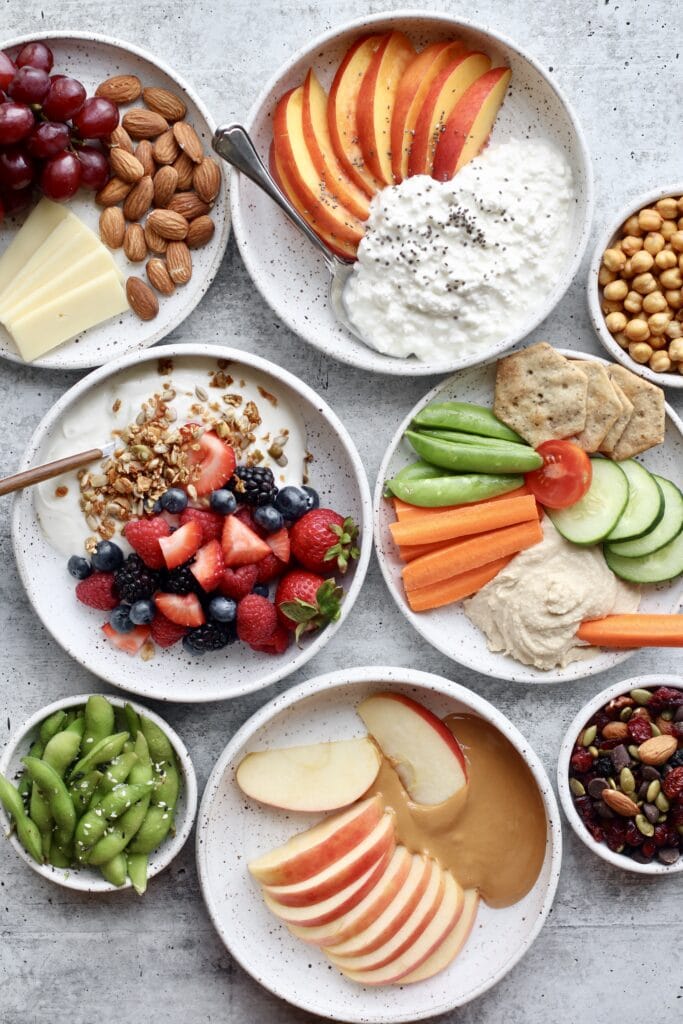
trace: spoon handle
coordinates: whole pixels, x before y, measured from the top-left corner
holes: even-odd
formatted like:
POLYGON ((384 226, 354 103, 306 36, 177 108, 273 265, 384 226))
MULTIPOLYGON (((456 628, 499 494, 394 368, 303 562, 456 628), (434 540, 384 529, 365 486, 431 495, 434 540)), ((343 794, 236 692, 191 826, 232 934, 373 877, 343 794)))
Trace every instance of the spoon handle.
POLYGON ((283 194, 264 165, 255 149, 251 139, 244 127, 237 123, 217 128, 212 141, 213 148, 224 160, 244 174, 268 195, 280 208, 290 220, 320 252, 331 272, 334 268, 334 256, 322 242, 283 194))
POLYGON ((86 465, 102 457, 103 453, 101 449, 93 449, 86 452, 80 453, 40 466, 31 469, 0 480, 0 496, 14 492, 86 465))

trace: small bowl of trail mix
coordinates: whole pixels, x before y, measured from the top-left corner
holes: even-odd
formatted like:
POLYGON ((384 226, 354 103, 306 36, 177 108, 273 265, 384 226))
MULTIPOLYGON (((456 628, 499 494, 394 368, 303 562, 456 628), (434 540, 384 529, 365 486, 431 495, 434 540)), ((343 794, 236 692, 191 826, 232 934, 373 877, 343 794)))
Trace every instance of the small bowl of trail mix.
POLYGON ((579 712, 567 731, 560 753, 558 765, 558 788, 562 806, 575 832, 586 845, 605 860, 625 870, 649 874, 665 874, 683 870, 683 676, 650 675, 625 680, 601 692, 579 712))

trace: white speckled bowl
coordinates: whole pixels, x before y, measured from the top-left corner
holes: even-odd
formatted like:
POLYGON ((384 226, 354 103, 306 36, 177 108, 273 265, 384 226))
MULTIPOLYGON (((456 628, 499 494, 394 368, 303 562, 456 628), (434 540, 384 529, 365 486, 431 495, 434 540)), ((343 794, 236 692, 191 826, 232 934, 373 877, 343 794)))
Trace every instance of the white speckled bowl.
MULTIPOLYGON (((197 785, 194 769, 188 752, 181 738, 162 718, 146 707, 131 701, 132 706, 138 714, 144 714, 166 733, 174 749, 182 775, 182 785, 177 805, 175 834, 164 842, 149 858, 148 877, 152 878, 169 865, 185 844, 192 828, 197 810, 197 785)), ((85 704, 90 694, 82 694, 57 700, 34 714, 13 733, 0 758, 0 772, 12 781, 22 769, 20 758, 26 756, 42 722, 54 712, 62 709, 66 711, 85 704)), ((112 893, 131 888, 130 879, 121 887, 115 886, 104 879, 97 869, 86 867, 79 869, 61 869, 48 864, 40 865, 30 857, 13 832, 8 839, 19 855, 37 874, 65 888, 90 893, 112 893)), ((107 693, 107 699, 117 708, 123 708, 127 700, 107 693)), ((5 833, 9 825, 9 818, 0 804, 0 822, 5 833)))
POLYGON ((370 1024, 421 1020, 465 1004, 495 985, 523 956, 540 931, 552 905, 560 871, 562 842, 558 806, 542 765, 524 737, 494 706, 464 687, 439 676, 400 667, 365 666, 316 677, 276 697, 252 716, 233 737, 218 761, 208 781, 200 807, 197 832, 197 861, 201 888, 212 920, 232 956, 263 986, 298 1007, 327 1018, 370 1024), (523 755, 536 780, 545 806, 548 827, 546 855, 537 883, 522 901, 502 910, 492 910, 482 903, 471 935, 461 955, 444 971, 422 984, 371 988, 352 983, 327 964, 322 953, 295 938, 268 912, 246 867, 249 859, 286 841, 296 831, 308 828, 316 819, 311 815, 286 813, 247 801, 237 786, 234 773, 243 755, 254 748, 315 742, 365 734, 365 729, 353 708, 377 688, 406 693, 440 716, 459 711, 470 712, 493 724, 523 755))
POLYGON ((593 714, 615 697, 629 693, 632 689, 665 686, 683 689, 683 676, 671 675, 646 675, 623 680, 607 688, 592 698, 576 715, 565 734, 559 753, 557 771, 557 786, 561 804, 571 827, 582 842, 594 853, 610 864, 623 870, 648 875, 672 875, 683 871, 683 857, 670 866, 656 861, 646 864, 641 864, 624 855, 614 852, 604 843, 598 843, 590 834, 577 813, 569 786, 569 765, 572 751, 578 737, 593 714))
POLYGON ((590 263, 587 281, 587 295, 590 317, 600 342, 614 359, 633 372, 662 387, 683 388, 683 373, 656 373, 647 366, 636 363, 629 355, 627 350, 622 349, 607 328, 601 306, 601 289, 598 283, 598 276, 604 251, 614 242, 623 223, 633 214, 667 196, 683 196, 683 186, 680 182, 667 188, 660 188, 646 192, 629 201, 619 212, 609 226, 603 228, 598 238, 590 263))
MULTIPOLYGON (((496 363, 492 362, 457 374, 434 387, 407 415, 396 431, 380 467, 374 494, 374 530, 376 551, 381 570, 390 593, 401 611, 412 625, 431 645, 456 662, 495 678, 528 684, 562 683, 590 676, 614 667, 634 654, 633 650, 600 650, 591 658, 572 662, 563 669, 544 671, 519 663, 509 656, 489 651, 483 633, 466 618, 461 602, 418 614, 411 611, 405 599, 401 576, 403 566, 389 530, 389 523, 395 521, 392 506, 383 496, 384 482, 417 457, 402 435, 418 411, 433 401, 456 400, 492 407, 496 368, 496 363)), ((681 467, 683 463, 683 423, 671 407, 667 405, 665 443, 640 456, 646 466, 658 474, 681 482, 681 467)), ((677 612, 683 600, 683 577, 669 583, 643 588, 642 611, 664 613, 677 612)), ((557 349, 569 358, 607 362, 591 354, 557 349)))
MULTIPOLYGON (((194 358, 204 371, 221 359, 265 374, 273 380, 273 389, 289 396, 298 407, 306 427, 309 449, 315 457, 310 470, 311 482, 326 503, 352 516, 361 529, 360 556, 343 579, 345 593, 340 619, 280 655, 260 654, 237 642, 224 650, 192 658, 178 645, 168 650, 157 650, 155 657, 147 662, 114 649, 100 632, 107 615, 79 604, 73 592, 75 581, 66 573, 66 558, 49 544, 37 520, 32 491, 28 489, 15 495, 12 520, 13 546, 21 578, 36 614, 61 646, 89 670, 117 687, 152 699, 194 703, 227 699, 270 685, 298 669, 323 648, 347 618, 365 578, 372 546, 370 493, 365 472, 352 439, 332 409, 306 384, 276 365, 244 351, 204 344, 175 344, 123 357, 91 373, 63 395, 39 424, 23 456, 19 470, 39 463, 59 418, 102 382, 133 365, 142 367, 167 358, 194 358)), ((92 438, 94 444, 108 439, 92 438)))
POLYGON ((369 371, 412 376, 445 373, 483 361, 512 347, 543 321, 564 294, 579 266, 590 233, 593 205, 592 169, 589 153, 580 127, 568 103, 539 63, 500 34, 464 19, 418 11, 397 11, 359 17, 327 32, 306 45, 284 63, 265 86, 245 119, 260 154, 267 159, 272 133, 272 117, 277 102, 285 91, 300 84, 312 64, 326 88, 349 44, 363 32, 404 31, 416 45, 456 36, 513 68, 511 87, 492 132, 493 141, 503 141, 509 138, 535 136, 552 141, 564 151, 574 174, 577 195, 568 254, 558 273, 558 282, 542 303, 533 305, 526 323, 485 351, 478 350, 461 357, 429 362, 383 355, 350 335, 335 320, 327 300, 328 274, 322 261, 274 205, 254 184, 235 173, 232 184, 231 205, 235 237, 245 264, 262 296, 287 326, 317 348, 340 361, 369 371))
MULTIPOLYGON (((193 273, 189 284, 178 288, 172 296, 160 296, 158 316, 144 323, 131 311, 92 328, 34 361, 31 366, 54 369, 80 369, 98 366, 118 356, 144 348, 159 341, 185 320, 205 295, 217 272, 227 246, 230 231, 229 184, 226 172, 211 214, 216 224, 215 234, 206 246, 192 251, 193 273)), ((73 74, 91 94, 102 80, 116 74, 137 74, 145 85, 162 87, 178 93, 188 106, 188 119, 194 126, 203 142, 208 156, 215 123, 193 87, 162 61, 135 45, 94 33, 49 31, 32 33, 0 43, 0 49, 12 52, 26 41, 44 40, 55 54, 55 72, 73 74)), ((93 194, 81 189, 67 205, 91 229, 97 233, 101 208, 95 203, 93 194)), ((134 264, 127 260, 121 249, 112 253, 124 276, 135 275, 145 279, 144 263, 134 264)), ((0 356, 24 365, 11 338, 0 324, 0 356)), ((4 251, 19 225, 13 218, 5 222, 0 233, 0 254, 4 251)))

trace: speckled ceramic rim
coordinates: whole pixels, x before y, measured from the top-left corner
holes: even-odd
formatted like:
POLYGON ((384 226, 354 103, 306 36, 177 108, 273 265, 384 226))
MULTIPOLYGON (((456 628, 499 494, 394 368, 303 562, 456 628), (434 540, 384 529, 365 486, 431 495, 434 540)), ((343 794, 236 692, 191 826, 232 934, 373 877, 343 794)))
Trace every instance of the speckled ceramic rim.
MULTIPOLYGON (((120 49, 152 64, 176 83, 198 109, 205 120, 211 134, 215 132, 216 124, 212 116, 191 85, 173 69, 148 51, 133 44, 103 34, 78 31, 44 31, 22 35, 0 43, 0 50, 8 50, 28 42, 72 39, 81 42, 92 42, 120 49)), ((152 332, 143 345, 136 345, 132 351, 129 347, 119 355, 124 356, 134 351, 140 351, 158 342, 183 322, 203 299, 218 271, 227 247, 230 235, 231 219, 228 214, 229 206, 226 202, 226 213, 217 242, 214 246, 213 258, 204 278, 204 286, 191 302, 184 306, 180 314, 164 327, 152 332)), ((23 366, 27 365, 40 369, 61 369, 58 365, 44 365, 40 359, 29 365, 17 354, 7 352, 1 357, 23 366)), ((83 363, 69 366, 69 370, 88 369, 93 365, 89 360, 83 363)), ((229 194, 229 184, 225 174, 223 187, 229 194)))
MULTIPOLYGON (((487 351, 454 361, 429 362, 412 359, 399 363, 391 357, 380 370, 373 362, 383 355, 369 346, 366 351, 372 354, 372 361, 362 357, 366 347, 359 342, 359 353, 356 359, 325 349, 315 332, 300 336, 310 344, 342 362, 366 370, 401 376, 422 376, 451 372, 483 362, 510 349, 535 329, 552 311, 562 298, 578 270, 588 242, 592 224, 594 201, 592 163, 583 131, 571 105, 564 94, 550 78, 539 62, 507 37, 485 25, 465 18, 456 18, 418 9, 399 9, 355 18, 322 34, 301 48, 277 70, 264 87, 247 115, 246 125, 249 130, 280 80, 294 64, 348 33, 371 27, 378 23, 402 19, 427 19, 440 29, 449 28, 482 33, 516 53, 531 66, 557 97, 564 109, 575 133, 585 182, 583 222, 576 251, 564 270, 562 276, 543 303, 537 307, 536 315, 511 337, 505 338, 487 351)), ((242 204, 240 174, 232 169, 230 203, 235 238, 243 260, 254 283, 264 299, 291 330, 298 334, 298 329, 285 309, 275 306, 266 282, 262 280, 258 264, 253 262, 245 243, 249 233, 248 218, 248 204, 242 204)))
POLYGON ((604 228, 597 241, 590 263, 587 281, 587 298, 590 317, 596 333, 601 343, 611 356, 628 369, 650 381, 663 387, 683 388, 683 375, 670 373, 656 373, 647 366, 636 363, 618 344, 607 329, 601 307, 598 277, 604 251, 612 244, 621 226, 631 215, 663 198, 673 195, 683 195, 683 184, 679 183, 647 192, 635 197, 622 207, 609 228, 604 228))
MULTIPOLYGON (((380 519, 380 511, 384 497, 383 492, 389 464, 407 428, 418 412, 437 397, 451 382, 456 383, 458 378, 457 374, 451 378, 442 381, 433 388, 414 406, 401 423, 390 442, 379 469, 373 500, 373 527, 376 555, 386 586, 399 609, 416 630, 427 642, 452 660, 492 677, 526 685, 547 685, 571 682, 607 671, 636 654, 638 649, 613 652, 614 657, 613 664, 598 669, 590 668, 590 661, 573 663, 570 667, 585 663, 586 671, 569 677, 563 670, 548 671, 541 680, 526 673, 526 666, 509 659, 511 667, 508 674, 496 674, 484 665, 456 658, 446 644, 436 643, 424 633, 422 616, 411 611, 406 602, 403 593, 394 586, 388 568, 383 546, 383 538, 380 519)), ((556 349, 567 358, 599 362, 607 366, 610 361, 594 355, 566 349, 556 349)), ((665 406, 667 417, 683 438, 683 422, 667 402, 665 406)))
POLYGON ((633 689, 666 686, 683 689, 683 676, 654 674, 634 677, 618 682, 599 693, 583 706, 572 721, 565 735, 559 753, 557 771, 557 786, 561 804, 571 827, 582 842, 594 853, 610 864, 626 871, 649 875, 670 875, 683 871, 683 856, 673 865, 665 865, 659 862, 641 864, 626 856, 614 852, 604 843, 599 843, 594 840, 581 820, 575 808, 569 785, 569 770, 571 753, 578 736, 592 715, 611 700, 633 689))
MULTIPOLYGON (((138 714, 143 714, 164 730, 176 753, 183 775, 183 783, 179 805, 181 813, 176 823, 175 835, 150 856, 148 878, 152 878, 166 868, 180 851, 187 841, 195 819, 198 799, 196 778, 193 765, 184 743, 167 722, 147 707, 111 694, 105 694, 106 698, 117 708, 123 708, 126 703, 130 704, 138 714)), ((128 878, 123 886, 117 887, 107 881, 93 869, 61 869, 48 865, 40 865, 26 852, 13 831, 9 838, 13 847, 29 867, 46 879, 68 889, 98 894, 117 892, 132 888, 132 884, 128 878)), ((27 719, 12 735, 0 758, 0 774, 6 774, 18 748, 27 747, 20 756, 25 756, 28 752, 30 734, 43 720, 56 711, 70 709, 85 703, 90 695, 86 693, 60 699, 42 708, 27 719)), ((9 827, 9 820, 4 809, 0 805, 0 822, 9 827)))
MULTIPOLYGON (((363 465, 353 441, 339 418, 316 392, 294 375, 273 363, 247 352, 222 346, 205 344, 175 344, 155 348, 153 352, 145 351, 128 354, 93 371, 78 382, 55 403, 37 427, 23 455, 17 471, 29 468, 46 437, 60 416, 89 390, 127 367, 150 360, 197 356, 212 359, 225 359, 260 371, 285 385, 308 401, 334 430, 353 468, 361 509, 359 526, 361 531, 360 556, 355 566, 353 579, 345 594, 339 619, 324 628, 292 659, 264 673, 257 681, 234 688, 227 695, 219 688, 197 695, 193 693, 178 703, 186 704, 226 700, 267 687, 299 669, 322 649, 341 627, 352 609, 365 578, 372 549, 371 521, 372 509, 369 486, 363 465)), ((31 601, 30 569, 20 543, 20 493, 14 496, 12 508, 12 542, 18 570, 27 595, 31 601)), ((87 654, 75 649, 54 634, 51 621, 42 617, 43 624, 68 654, 90 671, 87 654)), ((116 686, 127 690, 113 671, 99 677, 116 686)), ((156 700, 169 700, 161 693, 136 691, 139 696, 156 700)), ((264 654, 264 665, 277 665, 280 660, 264 654)), ((217 665, 215 671, 217 679, 222 675, 217 665)))
MULTIPOLYGON (((541 762, 523 735, 494 705, 465 687, 441 676, 403 667, 379 666, 361 666, 317 676, 277 696, 261 708, 239 729, 223 752, 211 773, 204 791, 199 810, 196 837, 196 858, 202 894, 215 927, 229 951, 247 972, 251 973, 249 966, 243 962, 238 944, 231 945, 231 936, 223 929, 210 889, 204 838, 209 826, 213 801, 227 767, 255 732, 287 708, 319 692, 359 684, 400 684, 423 688, 458 701, 498 729, 523 756, 538 785, 546 813, 551 857, 547 890, 535 924, 526 940, 502 968, 460 1003, 457 999, 425 1008, 421 1013, 405 1016, 402 1012, 335 1014, 330 1019, 369 1024, 392 1024, 425 1019, 450 1010, 481 995, 500 981, 522 958, 538 935, 551 909, 560 875, 562 852, 562 838, 559 810, 549 779, 541 762)), ((300 1008, 313 1013, 317 1012, 298 991, 285 991, 255 979, 277 996, 300 1008)), ((423 988, 427 1000, 428 984, 423 988)))

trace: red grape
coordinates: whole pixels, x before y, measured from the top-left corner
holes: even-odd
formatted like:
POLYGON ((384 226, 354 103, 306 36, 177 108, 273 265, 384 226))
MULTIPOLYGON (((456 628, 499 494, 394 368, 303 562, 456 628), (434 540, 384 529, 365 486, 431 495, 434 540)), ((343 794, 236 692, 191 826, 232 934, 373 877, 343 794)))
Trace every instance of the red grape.
POLYGON ((110 178, 109 162, 102 152, 90 146, 83 146, 78 152, 78 158, 81 164, 81 184, 84 188, 96 191, 101 190, 110 178))
POLYGON ((5 189, 18 190, 24 189, 32 184, 35 174, 35 167, 32 160, 22 148, 14 147, 0 152, 0 183, 5 189))
POLYGON ((34 128, 27 141, 27 149, 32 156, 42 159, 55 155, 68 147, 70 139, 69 127, 65 124, 53 122, 44 122, 34 128))
POLYGON ((2 202, 4 203, 6 217, 21 211, 30 205, 33 199, 33 188, 29 187, 22 190, 8 191, 2 194, 2 202))
POLYGON ((26 138, 33 129, 35 122, 31 109, 26 105, 10 101, 0 105, 0 145, 12 144, 26 138))
POLYGON ((81 109, 73 118, 74 125, 83 139, 104 138, 111 134, 119 123, 119 115, 118 108, 109 100, 99 97, 91 97, 86 99, 81 109))
POLYGON ((35 42, 24 45, 18 54, 15 60, 17 67, 29 66, 49 73, 53 67, 54 59, 51 50, 43 42, 35 42))
POLYGON ((0 89, 5 90, 14 76, 16 69, 15 65, 6 53, 0 50, 0 89))
POLYGON ((8 87, 8 93, 16 101, 31 104, 40 104, 47 94, 50 87, 50 79, 45 71, 25 65, 18 70, 8 87))
POLYGON ((62 152, 51 158, 44 165, 40 183, 42 191, 48 198, 58 202, 67 200, 75 194, 81 184, 81 165, 77 157, 72 152, 62 152))
POLYGON ((86 91, 82 84, 75 79, 67 76, 52 76, 48 93, 43 103, 43 112, 49 119, 59 121, 66 121, 72 118, 82 107, 86 97, 86 91))

